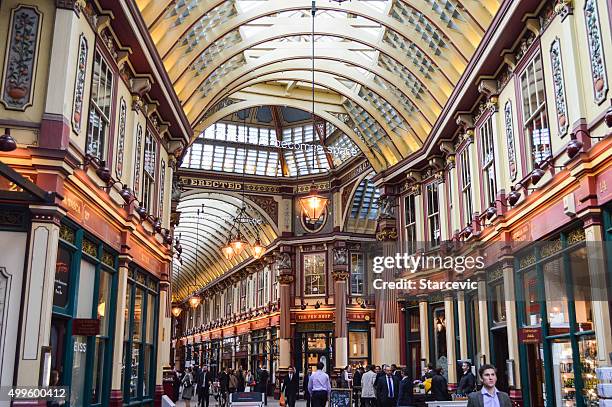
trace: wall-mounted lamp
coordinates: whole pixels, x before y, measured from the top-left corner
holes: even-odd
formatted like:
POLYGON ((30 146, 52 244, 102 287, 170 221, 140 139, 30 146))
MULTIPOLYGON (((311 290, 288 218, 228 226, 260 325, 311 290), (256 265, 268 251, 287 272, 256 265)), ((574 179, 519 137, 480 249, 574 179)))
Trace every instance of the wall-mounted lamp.
POLYGON ((3 152, 9 152, 13 151, 17 148, 17 144, 15 139, 10 135, 10 130, 9 128, 5 128, 5 133, 2 135, 0 135, 0 151, 3 152))

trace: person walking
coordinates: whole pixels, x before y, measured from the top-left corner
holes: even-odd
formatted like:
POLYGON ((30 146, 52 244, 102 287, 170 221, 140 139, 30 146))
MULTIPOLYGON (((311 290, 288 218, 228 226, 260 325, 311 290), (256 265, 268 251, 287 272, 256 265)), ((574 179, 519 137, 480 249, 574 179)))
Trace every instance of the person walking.
POLYGON ((173 390, 172 401, 176 403, 178 400, 180 395, 181 377, 180 373, 175 367, 173 371, 172 380, 173 378, 173 390))
POLYGON ((464 361, 462 364, 462 374, 456 391, 456 395, 461 396, 467 396, 475 390, 476 379, 474 375, 471 370, 471 366, 470 362, 464 361))
POLYGON ((397 404, 398 407, 414 406, 413 387, 410 369, 405 367, 401 372, 402 378, 399 384, 397 404))
POLYGON ((442 367, 438 367, 434 369, 434 373, 431 379, 431 395, 435 401, 449 401, 450 399, 448 389, 448 383, 442 374, 442 367))
POLYGON ((247 392, 254 391, 253 380, 253 376, 250 370, 246 370, 246 372, 244 376, 245 384, 245 391, 247 392))
POLYGON ((238 378, 234 370, 230 369, 228 375, 229 373, 229 381, 228 385, 229 393, 233 393, 237 391, 238 385, 238 378))
POLYGON ((187 368, 186 372, 182 380, 183 390, 182 397, 181 397, 184 401, 186 407, 190 407, 190 402, 193 397, 194 391, 194 385, 192 373, 191 368, 187 368))
POLYGON ((362 366, 359 366, 355 371, 353 375, 353 384, 352 382, 354 406, 359 407, 361 406, 362 377, 364 370, 362 366))
POLYGON ((299 379, 297 375, 293 366, 289 366, 288 370, 288 374, 284 377, 283 382, 281 386, 281 392, 284 392, 287 407, 295 407, 298 392, 299 388, 299 379))
POLYGON ((269 375, 267 371, 263 366, 264 365, 260 365, 260 367, 258 370, 258 374, 256 387, 256 391, 260 392, 264 394, 264 404, 267 405, 267 391, 269 375))
POLYGON ((331 383, 328 374, 323 371, 324 365, 321 361, 316 364, 317 370, 313 372, 309 380, 308 386, 308 390, 310 393, 312 407, 325 407, 331 392, 331 383))
POLYGON ((306 407, 311 407, 311 400, 310 393, 308 389, 309 387, 310 373, 307 369, 304 373, 303 382, 303 386, 304 396, 306 403, 306 407))
POLYGON ((200 371, 200 373, 197 379, 197 387, 198 403, 198 407, 209 407, 210 385, 210 374, 206 365, 203 365, 200 371))
POLYGON ((500 391, 496 388, 497 376, 497 369, 492 365, 486 364, 481 366, 478 372, 483 384, 481 391, 476 391, 469 394, 467 407, 511 407, 512 403, 507 393, 500 391))
POLYGON ((374 366, 370 365, 371 366, 367 366, 366 371, 361 378, 361 397, 362 407, 374 407, 376 400, 376 394, 374 385, 377 375, 374 366))
POLYGON ((221 371, 218 378, 219 384, 219 392, 220 392, 219 396, 221 405, 227 405, 229 389, 229 367, 226 367, 226 369, 221 371))
POLYGON ((240 366, 237 373, 237 377, 238 381, 237 390, 239 392, 245 392, 246 384, 244 371, 242 370, 242 366, 240 366))
POLYGON ((397 396, 399 388, 399 382, 398 378, 394 375, 391 366, 385 366, 385 372, 384 376, 379 377, 376 382, 376 393, 379 404, 380 407, 397 407, 397 396))

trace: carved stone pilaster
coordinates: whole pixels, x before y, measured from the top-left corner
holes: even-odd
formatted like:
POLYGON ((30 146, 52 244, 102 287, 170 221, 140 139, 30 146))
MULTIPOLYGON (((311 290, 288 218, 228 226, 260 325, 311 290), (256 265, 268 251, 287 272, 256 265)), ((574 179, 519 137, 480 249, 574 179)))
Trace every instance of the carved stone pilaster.
POLYGON ((348 280, 349 274, 350 274, 348 270, 340 270, 334 269, 332 272, 332 277, 335 282, 346 281, 348 280))

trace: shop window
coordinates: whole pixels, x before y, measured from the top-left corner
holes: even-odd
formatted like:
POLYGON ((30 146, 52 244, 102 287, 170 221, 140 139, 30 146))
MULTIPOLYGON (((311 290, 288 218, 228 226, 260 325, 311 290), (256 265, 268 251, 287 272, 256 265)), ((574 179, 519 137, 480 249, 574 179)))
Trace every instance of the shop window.
POLYGON ((557 258, 550 261, 545 262, 543 266, 545 287, 546 305, 548 316, 548 322, 551 328, 565 328, 569 327, 569 317, 568 304, 565 287, 566 283, 561 258, 557 258))
POLYGON ((364 272, 363 255, 360 253, 351 253, 350 276, 350 285, 351 295, 355 295, 355 296, 364 294, 364 279, 365 275, 364 272))
POLYGON ((349 364, 354 365, 358 364, 361 365, 366 365, 369 361, 369 336, 367 331, 348 331, 349 339, 348 337, 349 353, 348 357, 349 361, 349 364))
POLYGON ((421 358, 420 333, 421 332, 420 325, 420 311, 418 307, 414 306, 407 308, 406 316, 407 320, 406 326, 407 330, 406 336, 407 342, 407 365, 411 370, 411 377, 415 379, 420 377, 421 373, 421 358))
POLYGON ((439 367, 445 367, 445 373, 446 371, 446 358, 447 354, 446 337, 446 329, 445 310, 442 306, 437 308, 434 308, 432 317, 434 338, 433 337, 434 345, 434 359, 439 367))
POLYGON ((427 202, 427 222, 429 234, 429 243, 431 248, 438 247, 440 244, 441 237, 439 207, 439 192, 438 184, 434 182, 426 186, 427 202))
POLYGON ((128 316, 128 324, 127 334, 124 338, 124 362, 122 380, 124 388, 124 403, 141 403, 145 404, 151 401, 154 396, 156 366, 157 322, 158 302, 157 281, 140 270, 131 270, 126 295, 126 312, 128 316))
POLYGON ((142 194, 142 202, 146 208, 152 209, 154 206, 154 191, 156 160, 156 152, 157 146, 154 137, 150 131, 147 131, 145 138, 144 163, 142 194))
POLYGON ((491 308, 492 321, 494 325, 504 324, 506 321, 506 311, 505 300, 504 287, 503 282, 498 282, 500 283, 491 284, 489 288, 490 292, 491 300, 490 304, 491 308))
POLYGON ((590 277, 588 264, 587 251, 587 247, 583 247, 571 252, 569 256, 570 263, 570 267, 572 271, 572 281, 574 288, 574 299, 576 322, 580 331, 585 331, 592 330, 593 316, 592 302, 593 298, 592 290, 593 284, 590 277))
POLYGON ((523 280, 523 289, 525 313, 524 321, 525 321, 527 325, 533 326, 540 325, 541 321, 540 310, 540 304, 537 285, 537 275, 535 269, 530 269, 524 273, 523 280))
POLYGON ((471 169, 470 167, 471 163, 470 158, 470 145, 467 145, 459 155, 459 161, 461 172, 461 178, 460 182, 462 198, 463 219, 464 223, 468 224, 471 223, 473 214, 472 189, 471 169))
POLYGON ((66 308, 69 304, 70 276, 70 272, 72 261, 72 250, 71 250, 61 244, 58 249, 54 282, 53 306, 62 308, 66 308))
POLYGON ((415 195, 411 194, 404 198, 405 230, 405 250, 407 254, 415 254, 417 247, 416 216, 416 212, 415 195))
POLYGON ((525 135, 529 141, 531 152, 532 165, 543 161, 551 156, 551 147, 550 132, 548 123, 544 85, 544 77, 541 56, 538 54, 529 62, 524 70, 520 75, 520 83, 522 100, 523 124, 525 135))
POLYGON ((304 283, 304 291, 305 295, 325 295, 326 291, 325 276, 326 278, 325 261, 325 253, 313 253, 311 254, 304 254, 303 257, 304 283))
POLYGON ((102 160, 106 160, 106 152, 109 134, 110 124, 110 118, 112 102, 113 77, 112 72, 109 66, 98 50, 96 50, 95 55, 90 98, 90 106, 86 146, 86 153, 90 154, 102 160))
POLYGON ((496 200, 497 186, 496 181, 495 158, 494 142, 493 123, 493 119, 490 115, 479 128, 481 148, 481 166, 483 174, 483 183, 485 199, 484 203, 488 206, 493 204, 496 200))

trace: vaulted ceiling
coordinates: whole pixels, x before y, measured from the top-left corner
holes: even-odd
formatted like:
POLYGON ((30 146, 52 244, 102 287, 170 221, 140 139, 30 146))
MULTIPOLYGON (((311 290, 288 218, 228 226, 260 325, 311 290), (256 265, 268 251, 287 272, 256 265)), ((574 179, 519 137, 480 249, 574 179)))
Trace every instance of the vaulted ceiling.
MULTIPOLYGON (((343 131, 367 157, 376 171, 386 169, 419 148, 427 136, 503 0, 354 0, 341 3, 331 0, 318 0, 315 23, 316 115, 343 131)), ((311 0, 136 0, 185 111, 197 135, 217 121, 242 109, 264 105, 288 106, 307 111, 311 110, 312 29, 311 0)))

